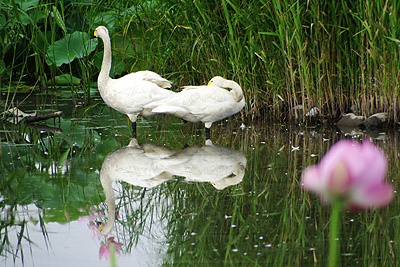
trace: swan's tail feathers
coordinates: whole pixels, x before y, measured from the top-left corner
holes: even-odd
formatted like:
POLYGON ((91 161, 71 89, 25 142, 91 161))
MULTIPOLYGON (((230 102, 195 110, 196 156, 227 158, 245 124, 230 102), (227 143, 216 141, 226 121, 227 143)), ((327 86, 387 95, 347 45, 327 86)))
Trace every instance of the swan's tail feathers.
POLYGON ((171 88, 172 84, 169 80, 164 79, 164 81, 163 81, 158 85, 161 87, 167 89, 171 88))
POLYGON ((162 77, 158 74, 154 72, 150 71, 140 71, 139 70, 138 75, 142 76, 142 79, 150 82, 154 83, 163 88, 171 88, 172 83, 168 80, 162 77))
POLYGON ((166 89, 171 88, 172 83, 169 81, 165 79, 160 77, 159 79, 155 79, 151 78, 152 79, 146 79, 149 81, 158 85, 159 87, 164 88, 166 89))
POLYGON ((144 77, 146 78, 142 79, 153 83, 157 85, 162 88, 169 89, 167 88, 171 88, 172 83, 169 81, 161 77, 160 78, 146 77, 148 78, 144 77))

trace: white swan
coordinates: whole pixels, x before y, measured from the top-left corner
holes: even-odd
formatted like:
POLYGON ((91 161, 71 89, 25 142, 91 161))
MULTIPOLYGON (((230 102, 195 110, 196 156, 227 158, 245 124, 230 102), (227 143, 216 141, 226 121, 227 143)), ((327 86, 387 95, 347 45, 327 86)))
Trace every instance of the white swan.
POLYGON ((139 114, 145 117, 149 117, 156 114, 150 111, 152 110, 144 109, 144 106, 154 101, 161 100, 174 94, 174 92, 164 89, 171 87, 171 82, 163 78, 156 73, 149 71, 141 71, 129 74, 117 79, 113 79, 109 77, 111 66, 111 42, 107 28, 103 26, 100 26, 95 29, 93 38, 101 38, 104 44, 104 52, 101 70, 98 77, 98 87, 101 97, 108 106, 124 114, 127 114, 132 123, 132 136, 136 137, 136 121, 139 114))
POLYGON ((170 157, 177 152, 166 147, 150 143, 146 143, 139 145, 136 139, 132 138, 128 146, 123 147, 108 154, 103 163, 100 173, 100 180, 105 194, 109 217, 106 224, 100 225, 100 229, 103 235, 107 235, 113 230, 115 219, 115 201, 114 190, 112 185, 114 181, 123 181, 130 184, 147 188, 151 188, 171 179, 173 179, 173 175, 167 171, 167 165, 178 165, 182 162, 177 161, 178 160, 170 157))
POLYGON ((229 186, 237 184, 241 182, 245 174, 245 170, 247 163, 246 157, 239 151, 226 147, 215 145, 208 139, 203 146, 190 146, 172 156, 179 162, 183 162, 180 164, 168 165, 166 170, 176 176, 185 177, 184 181, 189 182, 210 182, 217 190, 221 190, 229 186))
POLYGON ((186 178, 183 181, 192 182, 210 182, 216 189, 221 190, 229 186, 237 184, 241 182, 244 176, 247 162, 246 157, 239 151, 233 149, 212 144, 211 140, 206 140, 204 146, 194 146, 188 147, 181 151, 176 150, 160 145, 151 142, 139 144, 135 138, 132 138, 129 145, 121 148, 108 154, 102 165, 100 173, 100 181, 103 188, 108 208, 108 219, 106 223, 98 225, 102 234, 107 235, 112 231, 115 221, 115 200, 113 185, 113 181, 122 181, 132 185, 148 188, 152 188, 169 180, 173 179, 177 176, 186 178))
POLYGON ((205 123, 206 139, 210 139, 210 128, 213 122, 221 120, 237 113, 241 111, 245 105, 245 101, 242 89, 235 81, 228 80, 218 76, 216 76, 210 80, 207 86, 185 86, 183 90, 168 97, 168 98, 153 102, 145 106, 147 108, 151 108, 153 113, 164 113, 171 114, 191 122, 201 122, 205 123), (232 89, 229 91, 223 88, 232 89))

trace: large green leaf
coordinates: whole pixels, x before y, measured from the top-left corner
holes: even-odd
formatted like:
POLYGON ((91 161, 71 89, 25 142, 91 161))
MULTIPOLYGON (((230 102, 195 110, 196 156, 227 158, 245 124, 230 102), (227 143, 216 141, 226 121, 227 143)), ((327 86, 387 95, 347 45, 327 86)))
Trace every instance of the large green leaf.
POLYGON ((116 12, 114 11, 109 11, 105 12, 102 12, 98 14, 94 17, 94 22, 93 24, 97 25, 101 25, 105 26, 109 29, 113 29, 116 21, 118 18, 118 16, 116 12))
POLYGON ((0 30, 2 30, 7 25, 7 21, 6 17, 2 14, 0 14, 0 30))
POLYGON ((35 7, 39 4, 39 0, 15 0, 15 3, 19 5, 22 10, 24 11, 28 10, 29 7, 35 7))
POLYGON ((78 32, 78 31, 71 34, 67 34, 64 38, 59 40, 54 43, 54 45, 50 46, 47 52, 46 63, 49 65, 55 64, 59 67, 63 64, 68 64, 77 58, 82 58, 91 53, 95 48, 97 44, 97 39, 90 40, 88 34, 84 32, 78 32))

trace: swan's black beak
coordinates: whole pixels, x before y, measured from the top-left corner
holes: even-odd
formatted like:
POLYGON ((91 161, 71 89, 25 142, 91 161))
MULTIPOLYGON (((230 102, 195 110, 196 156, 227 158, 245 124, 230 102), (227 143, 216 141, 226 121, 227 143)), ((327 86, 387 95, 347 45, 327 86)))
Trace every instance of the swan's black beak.
POLYGON ((97 30, 97 28, 94 32, 93 36, 90 37, 90 39, 92 39, 96 38, 97 30))

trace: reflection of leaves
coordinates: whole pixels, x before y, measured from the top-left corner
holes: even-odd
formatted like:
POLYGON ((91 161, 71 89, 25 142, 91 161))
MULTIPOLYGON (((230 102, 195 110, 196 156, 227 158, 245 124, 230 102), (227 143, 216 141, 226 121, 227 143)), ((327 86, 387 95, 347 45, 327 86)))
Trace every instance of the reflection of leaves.
POLYGON ((63 132, 60 136, 62 140, 66 141, 69 147, 75 147, 82 148, 84 144, 85 140, 85 133, 84 135, 85 130, 85 126, 77 124, 74 124, 73 122, 66 120, 62 120, 60 124, 60 128, 64 131, 63 132))
POLYGON ((15 175, 11 176, 7 174, 4 177, 4 181, 7 185, 7 191, 2 194, 4 198, 4 204, 13 205, 17 204, 22 206, 27 205, 34 204, 41 208, 46 210, 44 221, 51 221, 66 222, 67 218, 65 217, 64 210, 67 207, 70 219, 77 219, 81 214, 80 209, 100 203, 102 197, 98 192, 102 192, 100 182, 96 173, 84 174, 81 172, 77 172, 74 174, 81 174, 79 177, 75 177, 66 184, 65 179, 67 177, 57 176, 61 179, 56 179, 51 175, 44 172, 25 173, 21 168, 19 171, 15 172, 20 178, 16 179, 15 175), (82 179, 82 173, 86 178, 82 179), (21 174, 24 178, 20 180, 21 174))
POLYGON ((69 148, 62 154, 61 154, 60 158, 58 160, 58 165, 60 166, 64 166, 66 163, 70 150, 70 148, 69 148))
MULTIPOLYGON (((28 183, 25 184, 27 190, 32 192, 31 193, 33 198, 33 195, 32 188, 34 188, 34 194, 35 202, 38 203, 42 203, 47 201, 52 198, 56 195, 57 188, 50 184, 46 183, 43 178, 43 174, 41 173, 38 175, 34 175, 27 179, 24 180, 28 183)), ((25 204, 29 204, 31 203, 27 203, 25 204)))
MULTIPOLYGON (((79 85, 81 81, 82 80, 68 73, 65 73, 54 77, 55 83, 57 85, 79 85)), ((70 91, 69 94, 71 94, 70 91)))
MULTIPOLYGON (((34 204, 45 211, 43 221, 55 221, 63 223, 78 218, 87 207, 99 204, 104 197, 99 178, 99 170, 106 155, 117 145, 114 134, 107 135, 103 134, 104 126, 110 123, 106 120, 92 122, 91 114, 98 115, 98 104, 94 104, 89 111, 82 116, 76 116, 72 119, 68 118, 61 119, 60 124, 63 133, 57 134, 40 132, 26 129, 20 133, 23 137, 18 144, 4 143, 0 155, 0 188, 4 188, 0 193, 4 205, 15 207, 34 204)), ((70 90, 66 96, 70 98, 70 90)))
POLYGON ((68 64, 76 58, 82 58, 93 51, 97 44, 97 39, 89 40, 89 35, 84 32, 78 32, 78 31, 71 34, 66 34, 65 38, 59 40, 55 42, 53 46, 49 47, 47 53, 46 62, 48 65, 55 64, 59 67, 63 64, 68 64))
POLYGON ((9 202, 12 203, 17 203, 20 205, 28 205, 34 203, 42 202, 45 200, 53 196, 54 194, 54 190, 53 186, 45 182, 44 179, 43 174, 37 175, 33 174, 29 174, 20 170, 15 171, 13 176, 8 175, 6 174, 4 178, 7 186, 7 191, 4 192, 5 203, 9 202), (17 174, 19 178, 15 178, 17 174), (21 177, 24 177, 21 181, 21 177), (13 200, 17 198, 17 201, 13 200))
POLYGON ((109 153, 110 153, 110 148, 114 148, 116 146, 115 144, 115 140, 111 138, 110 138, 103 140, 96 145, 96 151, 97 153, 105 156, 109 153))

